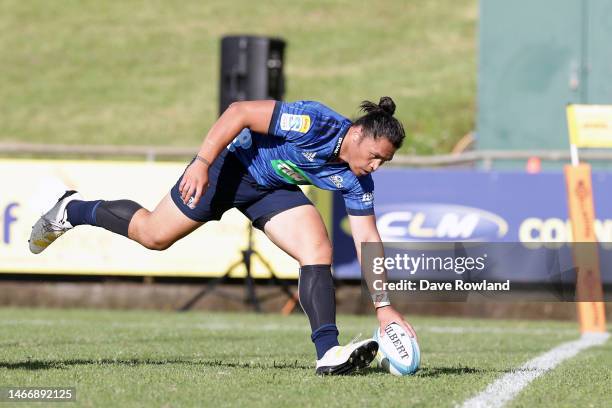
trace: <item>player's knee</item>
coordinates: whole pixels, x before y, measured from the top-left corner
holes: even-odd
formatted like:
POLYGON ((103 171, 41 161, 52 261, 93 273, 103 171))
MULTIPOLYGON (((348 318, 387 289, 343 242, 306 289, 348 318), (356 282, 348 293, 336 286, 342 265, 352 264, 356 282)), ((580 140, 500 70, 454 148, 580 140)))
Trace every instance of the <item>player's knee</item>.
POLYGON ((152 250, 161 251, 165 250, 172 246, 175 241, 160 235, 152 234, 143 239, 139 242, 148 249, 152 250))
POLYGON ((133 219, 129 227, 129 237, 138 242, 146 248, 151 250, 162 251, 169 248, 176 240, 168 237, 168 234, 159 233, 159 227, 154 224, 151 219, 151 213, 143 213, 133 219))
POLYGON ((319 242, 314 245, 307 248, 303 251, 298 260, 301 265, 328 264, 332 264, 332 259, 333 253, 331 244, 329 240, 325 240, 319 242))
POLYGON ((158 233, 154 231, 149 232, 141 235, 138 241, 143 246, 148 249, 156 251, 164 251, 172 246, 176 240, 172 239, 165 235, 158 233))

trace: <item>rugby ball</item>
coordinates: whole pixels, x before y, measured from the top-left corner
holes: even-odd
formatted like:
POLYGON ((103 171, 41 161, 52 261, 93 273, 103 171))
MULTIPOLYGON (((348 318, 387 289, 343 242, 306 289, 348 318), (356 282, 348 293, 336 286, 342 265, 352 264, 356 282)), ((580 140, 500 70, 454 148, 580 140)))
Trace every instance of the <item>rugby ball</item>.
POLYGON ((411 337, 409 333, 397 323, 391 323, 386 327, 384 336, 380 336, 380 328, 377 328, 374 334, 373 339, 377 341, 379 345, 379 350, 376 357, 376 363, 387 372, 397 376, 403 376, 413 374, 418 370, 420 363, 420 352, 418 344, 415 338, 411 337))

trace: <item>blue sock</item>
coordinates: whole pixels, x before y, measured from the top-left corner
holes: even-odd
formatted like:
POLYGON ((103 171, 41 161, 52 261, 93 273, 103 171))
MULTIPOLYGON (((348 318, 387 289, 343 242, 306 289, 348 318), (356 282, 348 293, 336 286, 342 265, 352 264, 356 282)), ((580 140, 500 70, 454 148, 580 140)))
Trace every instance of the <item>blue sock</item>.
POLYGON ((103 200, 89 201, 73 200, 66 206, 67 215, 67 219, 70 224, 74 226, 81 225, 91 225, 96 226, 96 218, 95 213, 98 206, 103 200))
POLYGON ((333 347, 339 345, 338 338, 339 333, 337 328, 335 324, 325 324, 317 329, 312 333, 311 338, 315 345, 317 354, 317 359, 321 359, 326 352, 333 347))

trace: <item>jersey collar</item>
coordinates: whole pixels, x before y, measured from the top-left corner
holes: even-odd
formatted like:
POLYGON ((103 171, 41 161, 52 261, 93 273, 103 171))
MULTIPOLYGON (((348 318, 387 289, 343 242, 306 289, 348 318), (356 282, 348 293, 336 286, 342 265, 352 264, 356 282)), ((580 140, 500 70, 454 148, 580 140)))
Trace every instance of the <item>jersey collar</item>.
POLYGON ((338 137, 338 138, 331 153, 331 154, 327 160, 328 163, 334 162, 338 157, 340 153, 342 143, 346 137, 347 134, 350 127, 350 124, 338 137))

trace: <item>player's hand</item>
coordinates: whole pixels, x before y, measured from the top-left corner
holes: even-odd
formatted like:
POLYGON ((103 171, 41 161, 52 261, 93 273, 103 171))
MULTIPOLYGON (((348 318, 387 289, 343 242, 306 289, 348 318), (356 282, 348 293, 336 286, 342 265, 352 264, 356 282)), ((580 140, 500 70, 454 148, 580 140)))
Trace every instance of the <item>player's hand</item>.
POLYGON ((193 209, 198 203, 200 199, 205 192, 208 186, 208 165, 198 160, 194 160, 187 168, 183 176, 179 185, 179 192, 184 203, 193 209), (189 204, 189 200, 193 195, 193 201, 189 204))
POLYGON ((394 322, 398 324, 404 328, 412 337, 417 338, 415 331, 409 323, 405 321, 402 315, 389 305, 389 306, 382 307, 376 310, 377 317, 380 323, 380 331, 381 337, 385 335, 384 329, 390 324, 394 322))

